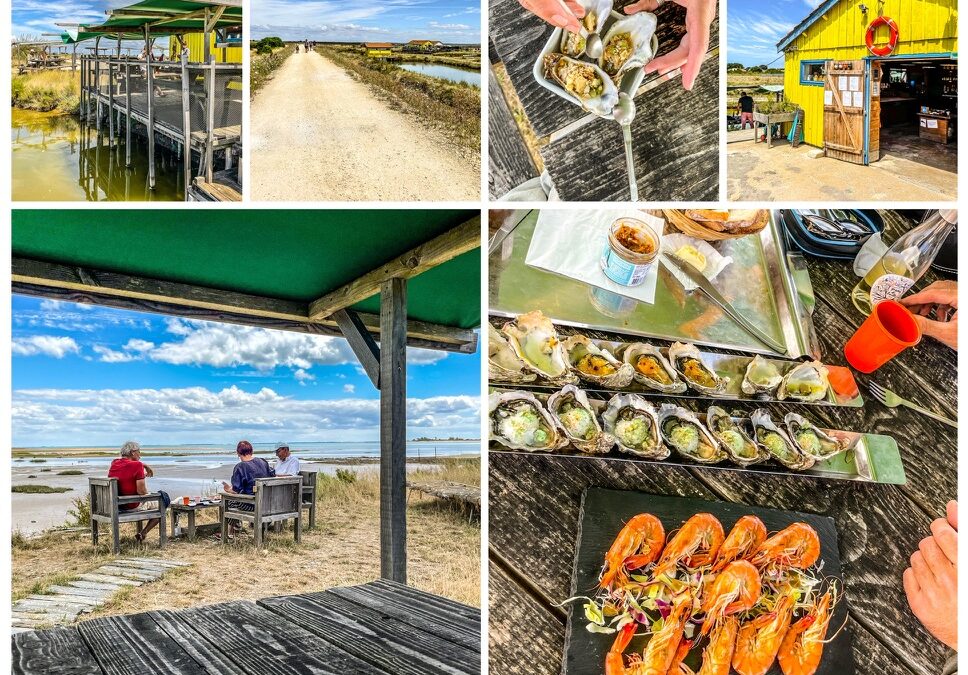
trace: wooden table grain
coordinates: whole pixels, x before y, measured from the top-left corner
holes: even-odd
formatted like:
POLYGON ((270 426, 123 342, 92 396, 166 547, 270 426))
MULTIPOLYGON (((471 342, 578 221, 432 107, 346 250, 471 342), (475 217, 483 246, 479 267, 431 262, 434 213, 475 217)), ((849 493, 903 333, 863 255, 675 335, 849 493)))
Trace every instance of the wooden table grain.
MULTIPOLYGON (((615 121, 597 118, 541 87, 532 76, 532 66, 554 28, 526 10, 515 0, 494 0, 488 4, 492 57, 502 62, 538 141, 545 168, 553 179, 561 199, 568 201, 626 201, 630 198, 621 128, 615 121)), ((635 99, 637 114, 631 128, 639 199, 645 201, 705 201, 718 199, 719 143, 719 76, 718 72, 719 18, 712 22, 709 52, 692 92, 684 91, 680 76, 667 81, 654 74, 646 76, 635 99)), ((684 32, 684 8, 670 1, 657 9, 659 56, 677 47, 684 32)), ((524 153, 515 127, 500 120, 491 124, 491 152, 524 153)), ((500 198, 508 188, 503 171, 491 184, 491 199, 500 198)), ((530 162, 527 158, 501 158, 499 168, 530 162)), ((614 5, 619 12, 632 0, 618 0, 614 5)))
MULTIPOLYGON (((901 395, 950 418, 957 419, 957 353, 928 337, 870 376, 854 373, 867 402, 863 408, 783 406, 776 410, 795 410, 826 427, 892 435, 898 442, 908 482, 900 486, 777 475, 752 475, 741 472, 646 463, 616 462, 598 458, 570 458, 490 452, 489 457, 489 661, 491 674, 560 673, 566 614, 557 604, 570 595, 581 494, 590 485, 810 512, 834 517, 837 526, 857 675, 938 675, 949 652, 924 630, 907 607, 901 575, 933 519, 944 515, 946 501, 957 496, 957 431, 906 408, 888 409, 873 400, 866 387, 873 379, 901 395)), ((848 297, 856 281, 849 262, 809 259, 808 265, 818 299, 814 319, 826 362, 845 366, 842 346, 863 319, 848 297)), ((887 211, 885 240, 890 241, 913 224, 887 211)), ((942 277, 932 269, 917 283, 919 289, 942 277)))

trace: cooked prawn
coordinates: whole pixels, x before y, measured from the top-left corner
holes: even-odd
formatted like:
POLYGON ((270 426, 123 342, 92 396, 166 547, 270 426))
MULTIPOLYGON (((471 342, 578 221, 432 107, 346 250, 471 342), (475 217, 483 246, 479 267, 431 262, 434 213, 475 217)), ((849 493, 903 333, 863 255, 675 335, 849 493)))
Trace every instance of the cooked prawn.
POLYGON ((718 575, 704 594, 702 610, 706 615, 700 631, 700 635, 705 635, 726 616, 750 609, 760 600, 761 584, 759 572, 750 562, 739 560, 731 563, 718 575))
POLYGON ((791 525, 765 540, 756 550, 750 560, 757 568, 772 567, 805 569, 815 564, 820 554, 820 543, 819 538, 814 528, 805 523, 799 522, 791 525))
POLYGON ((645 513, 632 517, 619 533, 606 554, 604 568, 599 588, 609 588, 616 580, 622 585, 626 579, 626 570, 641 568, 656 560, 664 549, 665 533, 661 521, 653 515, 645 513))
POLYGON ((737 521, 726 537, 720 549, 712 569, 713 572, 718 572, 725 568, 728 564, 735 560, 747 559, 767 539, 767 528, 757 516, 747 515, 737 521))
POLYGON ((765 675, 774 662, 781 643, 789 628, 794 606, 793 594, 786 594, 780 599, 773 611, 762 615, 740 627, 737 637, 732 666, 741 675, 765 675))
POLYGON ((672 572, 681 561, 691 566, 709 565, 716 557, 725 537, 722 525, 713 515, 706 513, 699 513, 687 520, 667 544, 654 571, 655 576, 672 572))
POLYGON ((836 589, 831 589, 816 601, 807 614, 792 625, 781 643, 778 655, 779 662, 784 675, 813 675, 819 666, 821 659, 827 631, 836 599, 836 589))
POLYGON ((727 617, 712 631, 709 642, 703 651, 702 664, 699 671, 694 673, 687 665, 681 663, 679 672, 670 670, 669 675, 679 675, 683 673, 687 675, 729 675, 739 627, 738 619, 734 617, 727 617))
POLYGON ((669 615, 665 619, 661 628, 653 634, 641 656, 634 654, 629 656, 629 666, 625 665, 623 654, 635 632, 637 623, 627 624, 619 633, 606 657, 605 666, 605 675, 667 675, 671 666, 676 658, 693 602, 692 593, 686 592, 676 597, 669 615))

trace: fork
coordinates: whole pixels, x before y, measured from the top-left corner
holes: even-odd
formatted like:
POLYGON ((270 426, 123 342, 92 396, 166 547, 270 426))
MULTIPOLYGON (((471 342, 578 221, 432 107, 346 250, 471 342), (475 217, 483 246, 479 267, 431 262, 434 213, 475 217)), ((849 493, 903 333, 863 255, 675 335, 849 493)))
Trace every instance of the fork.
POLYGON ((914 410, 952 427, 957 428, 956 422, 922 407, 917 405, 912 402, 901 397, 892 391, 874 382, 869 382, 869 388, 871 393, 878 401, 887 407, 892 408, 902 405, 914 410))

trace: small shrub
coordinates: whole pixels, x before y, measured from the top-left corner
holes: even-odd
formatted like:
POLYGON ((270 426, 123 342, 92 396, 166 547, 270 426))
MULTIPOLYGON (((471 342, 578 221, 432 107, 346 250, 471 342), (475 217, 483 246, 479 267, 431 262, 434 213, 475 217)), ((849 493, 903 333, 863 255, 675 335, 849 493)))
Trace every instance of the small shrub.
POLYGON ((34 458, 29 461, 32 463, 46 463, 46 459, 40 458, 34 458))
POLYGON ((68 510, 69 519, 67 522, 67 527, 83 527, 90 526, 91 522, 90 501, 90 495, 87 494, 82 497, 76 497, 73 501, 73 507, 68 510))
POLYGON ((73 488, 63 487, 53 487, 45 485, 27 484, 23 485, 17 485, 12 487, 12 492, 15 493, 42 494, 63 493, 71 491, 73 488))
POLYGON ((338 468, 336 470, 336 478, 341 482, 349 484, 354 484, 357 480, 357 476, 356 472, 350 470, 338 468))
POLYGON ((70 469, 66 470, 60 471, 55 475, 72 476, 79 475, 83 475, 83 471, 76 469, 70 469))

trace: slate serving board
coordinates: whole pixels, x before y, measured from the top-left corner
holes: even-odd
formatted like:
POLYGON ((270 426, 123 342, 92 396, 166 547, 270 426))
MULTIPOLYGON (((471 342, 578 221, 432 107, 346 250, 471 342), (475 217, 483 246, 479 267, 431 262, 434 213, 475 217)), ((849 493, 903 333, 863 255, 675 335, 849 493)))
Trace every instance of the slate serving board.
MULTIPOLYGON (((727 533, 739 518, 745 515, 759 516, 771 534, 799 520, 815 527, 821 542, 822 573, 828 577, 842 578, 836 528, 832 518, 805 513, 767 509, 731 503, 662 496, 592 487, 585 491, 582 498, 575 565, 572 582, 572 596, 592 595, 597 584, 604 554, 627 520, 638 513, 650 512, 662 521, 667 533, 680 527, 689 517, 701 512, 711 513, 719 519, 727 533)), ((587 632, 582 602, 569 603, 562 673, 566 675, 601 675, 604 671, 604 658, 616 636, 587 632)), ((845 628, 825 648, 817 675, 855 675, 850 632, 845 628)), ((846 621, 847 611, 846 595, 841 594, 828 630, 828 639, 846 621)), ((703 643, 694 650, 685 662, 696 671, 699 667, 703 643)), ((635 637, 626 653, 642 652, 647 641, 644 637, 635 637)), ((775 662, 768 675, 778 675, 782 672, 775 662)))

